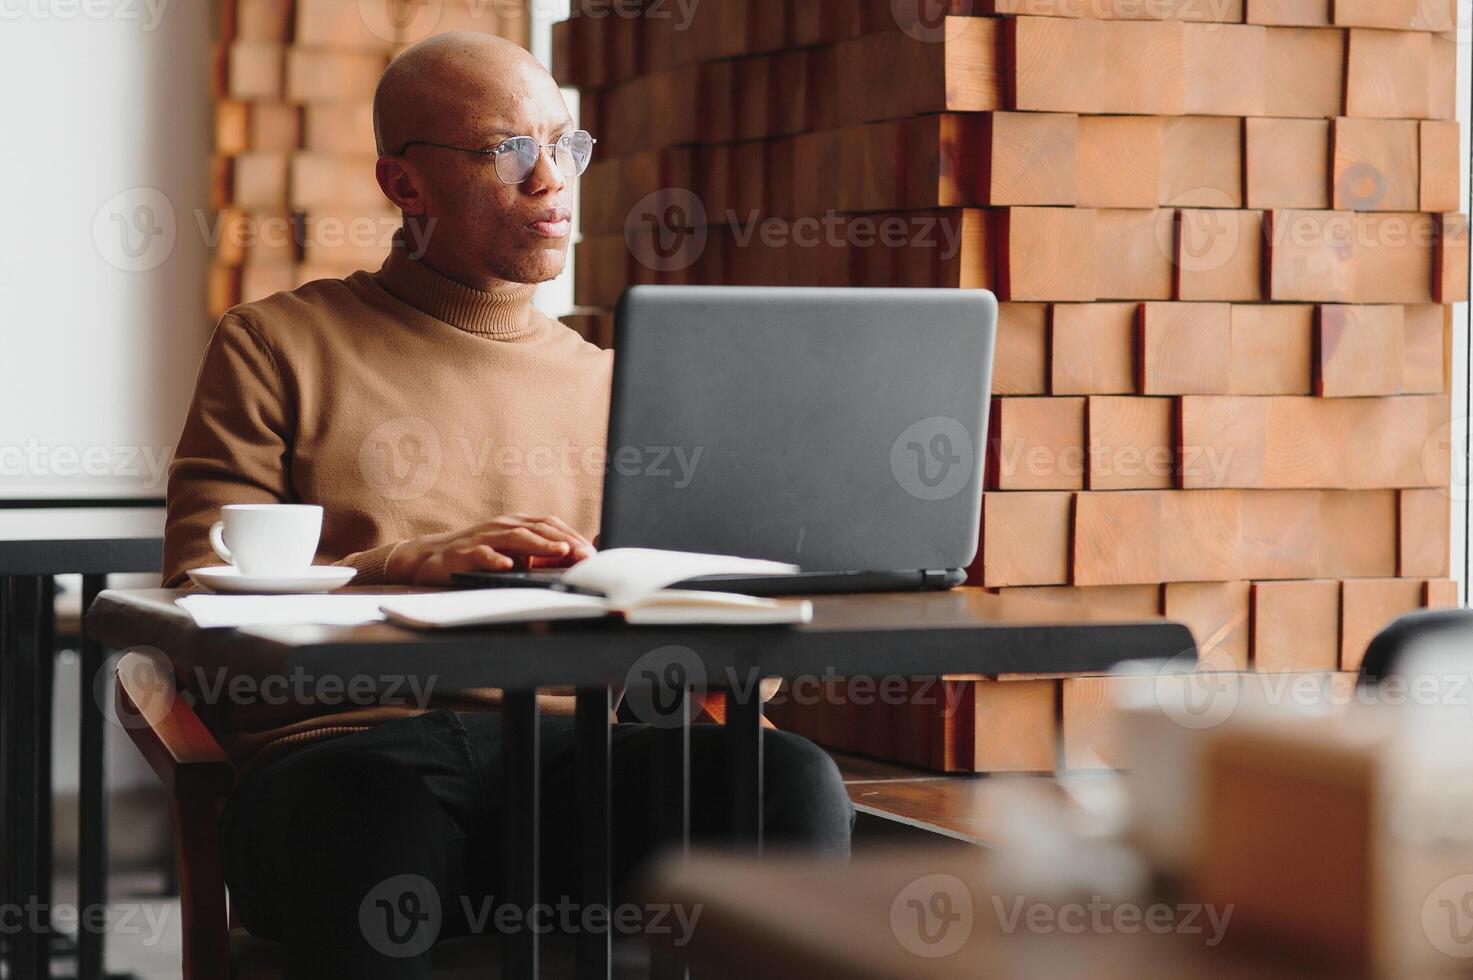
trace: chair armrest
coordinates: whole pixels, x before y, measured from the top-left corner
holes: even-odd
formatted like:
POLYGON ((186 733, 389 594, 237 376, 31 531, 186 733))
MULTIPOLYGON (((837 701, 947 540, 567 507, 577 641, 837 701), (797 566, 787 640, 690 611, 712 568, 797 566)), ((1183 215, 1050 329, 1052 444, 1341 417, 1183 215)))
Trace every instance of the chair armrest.
POLYGON ((185 698, 179 696, 172 669, 162 654, 133 651, 122 657, 117 668, 116 700, 118 720, 174 799, 212 799, 227 796, 233 786, 233 771, 227 756, 185 698))

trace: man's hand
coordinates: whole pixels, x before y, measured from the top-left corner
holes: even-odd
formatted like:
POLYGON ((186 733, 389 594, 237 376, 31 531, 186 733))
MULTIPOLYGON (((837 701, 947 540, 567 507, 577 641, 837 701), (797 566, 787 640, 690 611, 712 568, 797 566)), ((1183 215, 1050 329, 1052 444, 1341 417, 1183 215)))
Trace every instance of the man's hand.
POLYGON ((420 537, 402 542, 393 551, 385 568, 388 583, 438 586, 451 584, 451 575, 458 572, 525 570, 535 568, 565 567, 592 556, 596 550, 591 542, 558 518, 519 514, 500 518, 467 530, 420 537))

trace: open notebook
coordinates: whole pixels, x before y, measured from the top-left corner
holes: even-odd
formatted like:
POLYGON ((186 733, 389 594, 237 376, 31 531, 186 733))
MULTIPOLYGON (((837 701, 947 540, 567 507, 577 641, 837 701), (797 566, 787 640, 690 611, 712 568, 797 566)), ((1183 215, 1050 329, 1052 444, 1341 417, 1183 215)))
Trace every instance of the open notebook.
POLYGON ((603 551, 564 572, 561 581, 581 592, 510 588, 386 597, 380 607, 390 621, 413 628, 430 629, 551 620, 594 619, 618 614, 633 625, 694 624, 767 625, 806 623, 812 619, 812 605, 806 600, 775 600, 728 593, 667 589, 669 584, 707 575, 777 575, 798 573, 797 565, 736 557, 630 548, 603 551))

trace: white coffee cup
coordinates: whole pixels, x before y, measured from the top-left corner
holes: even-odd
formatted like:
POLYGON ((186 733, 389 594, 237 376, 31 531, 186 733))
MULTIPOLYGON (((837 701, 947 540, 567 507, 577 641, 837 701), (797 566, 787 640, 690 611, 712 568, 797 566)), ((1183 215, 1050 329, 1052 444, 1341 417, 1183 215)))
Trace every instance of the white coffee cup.
POLYGON ((317 550, 323 517, 323 507, 315 505, 280 504, 240 504, 221 507, 222 518, 210 528, 210 541, 217 554, 246 576, 285 576, 298 573, 311 566, 317 550))

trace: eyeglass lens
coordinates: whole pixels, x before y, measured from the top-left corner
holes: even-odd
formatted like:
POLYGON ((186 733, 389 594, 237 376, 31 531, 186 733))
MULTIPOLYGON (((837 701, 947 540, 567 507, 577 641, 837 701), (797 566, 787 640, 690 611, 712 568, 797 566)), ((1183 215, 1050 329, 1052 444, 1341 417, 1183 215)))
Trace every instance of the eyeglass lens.
MULTIPOLYGON (((533 137, 519 136, 507 139, 498 148, 495 158, 497 172, 500 179, 509 184, 518 184, 530 177, 537 165, 542 147, 533 137)), ((554 161, 564 175, 570 178, 580 176, 587 168, 591 159, 594 142, 589 133, 580 130, 566 133, 555 142, 553 154, 554 161)))

